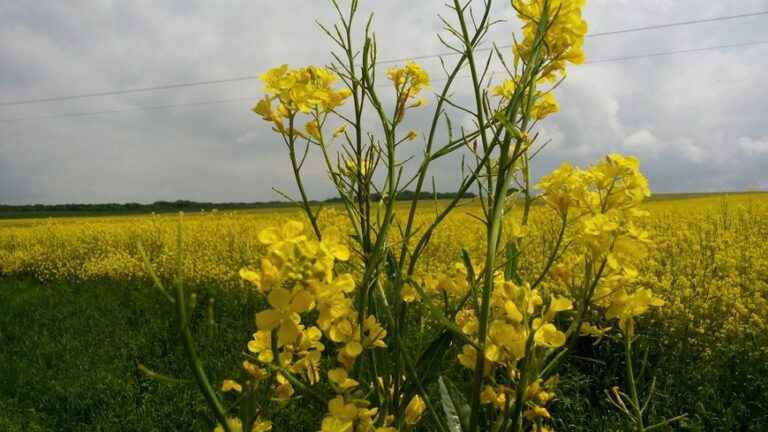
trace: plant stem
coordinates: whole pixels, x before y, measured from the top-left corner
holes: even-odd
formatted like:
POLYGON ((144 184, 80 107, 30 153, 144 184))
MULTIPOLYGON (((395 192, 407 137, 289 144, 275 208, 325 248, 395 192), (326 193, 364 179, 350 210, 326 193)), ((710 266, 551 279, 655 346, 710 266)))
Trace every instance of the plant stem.
POLYGON ((226 420, 226 410, 219 399, 209 381, 195 348, 194 340, 189 328, 189 320, 187 308, 187 299, 185 293, 180 264, 182 260, 181 241, 181 220, 178 229, 178 236, 177 240, 178 246, 177 256, 178 274, 175 283, 175 301, 177 322, 189 364, 194 374, 195 380, 203 395, 209 407, 212 409, 217 420, 226 432, 232 432, 226 420))
POLYGON ((631 322, 627 324, 626 323, 627 329, 624 333, 625 339, 625 352, 626 374, 630 395, 632 399, 632 406, 636 419, 636 428, 637 432, 642 432, 645 430, 643 420, 643 415, 638 395, 632 360, 632 331, 633 323, 631 322))
POLYGON ((289 120, 289 133, 288 141, 289 155, 295 180, 300 193, 303 208, 310 222, 314 232, 318 240, 321 240, 321 233, 315 216, 312 212, 307 195, 304 188, 303 181, 301 180, 300 169, 296 156, 295 149, 294 116, 291 116, 289 120))

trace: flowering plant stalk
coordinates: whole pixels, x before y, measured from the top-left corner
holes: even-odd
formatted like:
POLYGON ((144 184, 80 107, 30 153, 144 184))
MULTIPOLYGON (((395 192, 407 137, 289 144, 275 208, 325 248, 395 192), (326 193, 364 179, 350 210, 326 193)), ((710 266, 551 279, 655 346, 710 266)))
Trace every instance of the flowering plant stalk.
POLYGON ((389 431, 423 429, 444 431, 552 431, 552 417, 547 405, 557 396, 558 367, 579 337, 609 337, 614 321, 622 333, 634 327, 634 318, 664 302, 639 284, 636 264, 652 244, 637 222, 645 215, 637 208, 650 193, 636 159, 613 154, 584 171, 566 163, 534 185, 530 162, 543 150, 536 125, 560 109, 552 91, 566 77, 566 65, 584 62, 583 41, 588 26, 581 16, 584 0, 511 0, 523 28, 509 59, 497 48, 482 60, 478 49, 494 24, 491 0, 480 1, 477 14, 468 2, 452 1, 448 6, 454 18, 442 17, 445 33, 439 40, 457 55, 451 64, 441 60, 446 82, 434 95, 433 110, 413 172, 408 174, 404 146, 420 137, 419 131, 405 130, 404 123, 413 110, 427 110, 425 94, 431 83, 428 73, 414 61, 387 69, 388 92, 381 92, 377 41, 370 16, 362 28, 361 43, 356 42, 358 1, 350 0, 346 6, 331 0, 339 18, 337 25, 320 27, 336 46, 331 66, 277 67, 263 75, 266 94, 252 110, 271 125, 286 147, 299 195, 297 201, 309 223, 310 233, 298 220, 260 232, 259 239, 266 249, 257 265, 240 269, 240 275, 268 305, 255 316, 256 331, 246 347, 242 378, 222 383, 223 397, 213 390, 197 357, 188 331, 183 284, 168 299, 176 304, 180 327, 197 382, 217 420, 217 431, 267 431, 275 408, 300 395, 319 409, 319 431, 389 431), (485 238, 485 256, 472 258, 467 250, 456 251, 462 260, 446 271, 429 271, 420 263, 439 225, 460 206, 469 190, 476 190, 485 238), (320 209, 311 207, 301 172, 309 155, 319 153, 329 179, 340 196, 346 223, 324 229, 320 209), (456 196, 441 204, 429 221, 419 217, 424 189, 437 160, 463 155, 456 196), (541 268, 524 269, 519 264, 525 256, 527 227, 536 201, 557 221, 557 230, 541 268), (465 106, 453 97, 453 88, 463 72, 470 76, 472 101, 465 106), (494 58, 505 67, 505 79, 495 83, 490 67, 494 58), (450 117, 459 113, 470 118, 472 127, 456 130, 450 117), (415 193, 401 213, 396 203, 407 187, 415 193), (427 312, 427 325, 415 326, 414 307, 427 312), (450 377, 465 376, 469 385, 457 386, 450 377), (239 410, 224 408, 230 399, 239 410))

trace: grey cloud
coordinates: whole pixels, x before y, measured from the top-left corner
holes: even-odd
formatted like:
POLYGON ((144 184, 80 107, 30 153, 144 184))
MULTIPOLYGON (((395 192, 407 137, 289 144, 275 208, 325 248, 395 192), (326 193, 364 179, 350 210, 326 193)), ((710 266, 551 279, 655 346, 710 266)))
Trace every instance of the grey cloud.
MULTIPOLYGON (((9 0, 0 5, 0 101, 258 74, 280 63, 295 65, 327 62, 331 44, 317 29, 314 20, 332 24, 335 15, 328 3, 300 1, 161 2, 82 1, 33 3, 9 0)), ((768 66, 767 45, 576 67, 556 93, 563 110, 542 123, 542 136, 552 141, 533 166, 538 176, 567 160, 584 166, 613 151, 638 155, 655 191, 669 192, 768 188, 768 134, 764 120, 768 111, 763 73, 768 66)), ((0 123, 0 202, 26 203, 39 202, 151 201, 159 199, 191 199, 217 201, 276 200, 272 187, 294 191, 283 145, 258 117, 249 112, 251 102, 232 103, 162 110, 130 111, 106 115, 0 123)), ((767 16, 590 39, 586 44, 588 59, 598 59, 768 39, 767 16)), ((593 32, 768 9, 768 0, 720 2, 644 0, 590 0, 585 13, 593 32)), ((375 25, 382 59, 446 51, 434 36, 441 26, 436 14, 450 15, 440 2, 362 2, 361 19, 375 6, 375 25)), ((257 80, 210 86, 41 104, 0 107, 0 119, 138 107, 259 96, 261 87, 257 80)), ((310 195, 320 198, 332 195, 319 157, 305 166, 310 195)), ((460 174, 458 156, 436 163, 434 172, 441 190, 453 190, 460 174)), ((489 36, 499 44, 510 43, 515 22, 497 25, 489 36)), ((413 111, 405 129, 416 128, 424 134, 430 111, 413 111)), ((460 81, 453 96, 457 102, 471 105, 466 79, 460 81)), ((420 140, 403 148, 416 158, 407 166, 411 173, 418 160, 420 140)), ((507 2, 497 2, 497 16, 514 19, 507 2)), ((440 75, 437 60, 422 62, 436 77, 440 75)), ((466 117, 456 114, 456 126, 466 117)))

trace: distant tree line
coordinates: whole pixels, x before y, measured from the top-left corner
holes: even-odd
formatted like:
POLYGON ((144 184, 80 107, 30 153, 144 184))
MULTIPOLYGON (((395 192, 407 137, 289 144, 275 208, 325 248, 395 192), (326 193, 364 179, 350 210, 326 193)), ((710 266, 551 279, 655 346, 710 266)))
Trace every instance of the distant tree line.
MULTIPOLYGON (((295 204, 284 201, 248 202, 227 202, 221 203, 201 202, 186 200, 177 200, 175 201, 156 201, 150 204, 134 203, 106 203, 84 204, 79 203, 61 204, 0 205, 0 217, 7 216, 19 216, 39 214, 44 215, 72 214, 81 213, 137 213, 154 212, 158 213, 182 211, 223 210, 264 208, 289 207, 295 204)), ((421 192, 420 197, 424 199, 450 199, 456 197, 456 193, 437 193, 421 192)), ((416 192, 407 190, 398 194, 398 200, 412 200, 416 192)), ((334 203, 342 202, 340 196, 323 200, 312 200, 311 204, 334 203)), ((467 191, 464 195, 465 198, 475 198, 475 194, 467 191)), ((371 195, 371 200, 376 201, 382 197, 378 194, 371 195)))

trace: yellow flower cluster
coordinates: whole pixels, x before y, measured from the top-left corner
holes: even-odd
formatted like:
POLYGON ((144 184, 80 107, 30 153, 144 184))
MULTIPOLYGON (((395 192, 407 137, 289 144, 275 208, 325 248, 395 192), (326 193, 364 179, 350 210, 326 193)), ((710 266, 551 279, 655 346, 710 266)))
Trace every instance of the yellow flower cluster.
POLYGON ((404 67, 393 67, 387 70, 387 78, 393 83, 397 93, 407 100, 415 98, 423 89, 429 86, 430 82, 429 75, 421 66, 411 60, 404 67))
POLYGON ((511 79, 507 79, 499 85, 494 87, 491 92, 492 95, 500 97, 505 100, 510 100, 514 96, 517 86, 515 80, 511 79))
MULTIPOLYGON (((278 400, 288 400, 296 391, 284 373, 302 377, 312 386, 320 380, 321 358, 325 348, 324 339, 338 345, 336 361, 341 366, 327 371, 328 381, 339 394, 328 403, 328 413, 322 423, 322 431, 348 430, 386 432, 394 431, 389 427, 373 427, 378 410, 356 392, 359 382, 349 377, 356 360, 366 349, 385 348, 386 331, 371 314, 362 319, 354 307, 351 295, 355 290, 355 282, 351 274, 336 274, 333 267, 337 261, 346 261, 351 257, 348 248, 344 246, 338 230, 330 228, 324 232, 322 241, 313 240, 304 235, 304 226, 300 222, 290 221, 280 229, 270 227, 260 232, 258 240, 268 248, 261 260, 259 271, 243 268, 239 275, 266 297, 269 308, 256 314, 257 331, 248 343, 248 350, 260 364, 268 368, 272 365, 279 366, 273 390, 278 400), (301 321, 312 311, 316 311, 316 325, 308 326, 301 321)), ((254 379, 261 380, 268 376, 261 367, 246 361, 244 367, 254 379)))
MULTIPOLYGON (((514 381, 519 377, 518 362, 528 356, 534 356, 538 353, 563 346, 566 341, 566 334, 558 329, 554 322, 559 313, 573 310, 573 302, 565 297, 551 296, 546 304, 538 290, 530 288, 529 284, 519 285, 505 279, 499 273, 494 282, 487 342, 484 355, 486 360, 484 372, 486 376, 501 375, 507 379, 494 385, 485 385, 482 395, 483 403, 492 404, 503 411, 515 393, 515 387, 505 382, 514 381)), ((542 388, 553 389, 555 381, 549 381, 543 388, 538 381, 525 388, 531 395, 526 400, 527 411, 525 416, 550 418, 546 407, 547 402, 552 399, 553 394, 542 388)), ((479 328, 479 321, 474 309, 464 309, 457 314, 456 323, 463 332, 473 339, 477 339, 479 328)), ((477 351, 472 345, 466 343, 458 357, 459 363, 472 371, 476 367, 477 351)))
POLYGON ((374 418, 378 412, 378 408, 370 408, 369 404, 366 400, 358 399, 353 399, 347 402, 344 397, 340 395, 332 399, 328 404, 328 413, 321 423, 321 432, 353 431, 368 432, 397 432, 396 428, 389 426, 384 426, 378 427, 374 426, 374 418))
POLYGON ((584 38, 587 32, 587 23, 583 19, 581 15, 586 0, 513 0, 513 4, 523 25, 523 40, 515 46, 515 56, 529 62, 535 45, 539 42, 542 27, 549 27, 544 34, 543 46, 544 50, 544 67, 540 77, 546 80, 553 81, 566 74, 566 63, 580 64, 584 62, 585 57, 583 49, 584 38))
MULTIPOLYGON (((338 361, 347 369, 351 369, 356 358, 366 349, 386 346, 383 340, 387 334, 372 315, 363 319, 364 331, 360 331, 357 325, 358 315, 349 296, 355 289, 354 280, 350 274, 334 275, 334 261, 347 261, 350 256, 349 250, 342 243, 338 230, 330 229, 325 232, 322 241, 312 240, 303 234, 304 226, 300 222, 290 221, 281 230, 270 228, 262 231, 259 235, 260 242, 267 246, 267 253, 261 260, 260 272, 241 268, 240 276, 255 286, 266 298, 270 308, 256 314, 257 331, 248 345, 249 351, 256 355, 259 361, 266 364, 275 363, 294 373, 303 375, 312 385, 318 381, 320 357, 326 346, 320 341, 323 335, 332 341, 343 345, 338 354, 338 361), (302 322, 301 315, 314 310, 318 310, 317 326, 306 327, 302 322)), ((290 384, 286 382, 284 393, 291 396, 290 384)))
POLYGON ((395 121, 399 122, 403 117, 406 109, 419 107, 424 105, 428 102, 423 98, 417 98, 418 94, 425 88, 429 86, 430 80, 428 74, 421 66, 411 60, 404 67, 393 67, 387 70, 387 76, 394 86, 397 95, 395 121))
MULTIPOLYGON (((641 174, 637 158, 612 154, 586 170, 579 170, 568 164, 563 164, 551 174, 542 178, 538 186, 543 191, 542 198, 565 221, 570 221, 576 230, 573 236, 574 249, 555 269, 555 275, 568 291, 580 290, 580 283, 575 280, 574 269, 588 267, 596 269, 587 277, 600 280, 599 284, 594 284, 592 302, 605 309, 606 319, 617 319, 622 330, 635 317, 644 313, 652 306, 661 306, 664 302, 648 288, 637 288, 638 270, 636 266, 646 255, 651 243, 648 232, 638 227, 638 223, 649 214, 637 208, 650 193, 647 179, 641 174)), ((581 331, 592 334, 601 333, 590 325, 582 326, 581 331)))
MULTIPOLYGON (((416 277, 417 283, 424 287, 425 294, 431 297, 440 299, 447 298, 452 301, 456 301, 466 294, 469 288, 468 276, 466 268, 463 263, 455 262, 446 271, 439 273, 427 273, 421 274, 416 277)), ((418 292, 413 286, 409 284, 404 287, 401 294, 404 301, 410 303, 420 299, 418 292)))
POLYGON ((550 91, 542 93, 540 91, 531 109, 531 114, 533 118, 540 120, 551 114, 555 113, 559 111, 559 105, 552 92, 550 91))
MULTIPOLYGON (((370 406, 370 402, 360 397, 358 390, 359 382, 349 377, 348 371, 342 367, 328 371, 328 380, 338 395, 328 403, 328 412, 321 424, 321 432, 326 431, 331 432, 348 430, 353 431, 376 432, 393 432, 397 430, 392 424, 393 418, 389 416, 383 420, 383 426, 375 427, 374 421, 378 413, 378 409, 370 406)), ((418 395, 413 397, 406 407, 404 420, 407 428, 418 424, 426 407, 422 399, 418 395)))
POLYGON ((571 210, 576 210, 581 215, 588 214, 595 215, 627 210, 637 207, 646 198, 650 196, 650 190, 646 179, 639 170, 639 163, 636 157, 626 157, 612 153, 601 162, 586 170, 580 170, 567 163, 563 163, 560 167, 541 179, 537 188, 543 191, 542 199, 562 215, 571 210))
MULTIPOLYGON (((551 90, 544 92, 538 91, 530 110, 532 116, 535 120, 540 120, 551 114, 559 111, 559 105, 551 90)), ((512 79, 508 79, 492 89, 490 94, 501 98, 502 102, 508 102, 513 98, 516 88, 516 82, 512 79)))
MULTIPOLYGON (((269 420, 257 419, 253 424, 249 432, 268 432, 272 431, 272 424, 269 420)), ((227 418, 227 424, 231 432, 244 432, 244 429, 241 420, 236 418, 227 418)), ((218 425, 214 428, 214 432, 224 432, 224 426, 218 425)))
MULTIPOLYGON (((307 114, 327 113, 332 111, 344 103, 351 94, 349 89, 334 89, 333 85, 337 80, 337 75, 332 71, 326 68, 312 66, 296 69, 289 69, 287 64, 267 71, 261 78, 267 94, 258 102, 253 111, 274 124, 277 132, 286 133, 285 119, 291 119, 299 112, 307 114), (273 107, 275 100, 277 104, 273 107)), ((305 127, 310 136, 316 137, 320 133, 316 119, 305 127)))

